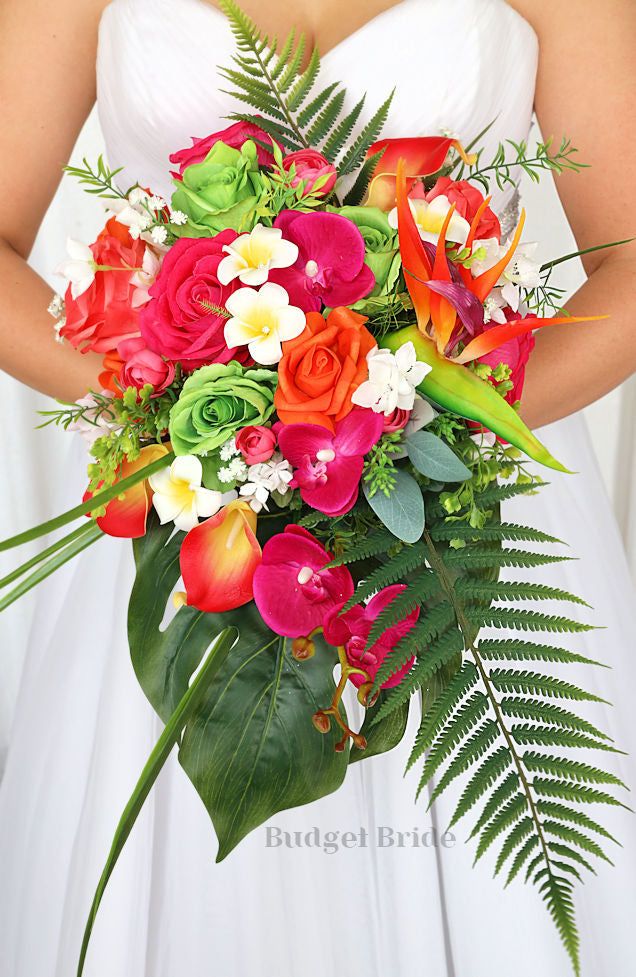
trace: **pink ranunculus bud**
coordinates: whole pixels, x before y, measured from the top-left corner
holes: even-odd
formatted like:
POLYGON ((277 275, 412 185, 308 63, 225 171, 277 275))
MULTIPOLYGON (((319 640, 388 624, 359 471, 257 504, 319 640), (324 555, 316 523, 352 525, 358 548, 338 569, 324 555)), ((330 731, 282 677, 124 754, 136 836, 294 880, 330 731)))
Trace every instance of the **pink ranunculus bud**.
POLYGON ((159 396, 173 382, 175 374, 175 368, 174 364, 165 360, 158 354, 148 349, 143 337, 136 337, 124 341, 118 344, 117 350, 123 361, 119 377, 119 382, 122 388, 134 387, 140 390, 147 384, 151 384, 154 388, 153 396, 159 396))
POLYGON ((318 177, 327 177, 326 181, 315 192, 326 197, 334 188, 337 178, 337 170, 325 157, 315 150, 311 149, 305 149, 287 155, 283 160, 283 168, 288 172, 294 165, 295 169, 295 175, 292 180, 292 185, 295 187, 304 182, 303 196, 310 195, 318 177))
POLYGON ((272 457, 276 444, 276 436, 272 429, 259 425, 252 425, 239 430, 235 437, 236 448, 240 451, 243 458, 249 466, 266 462, 272 457))
POLYGON ((404 429, 410 418, 412 411, 396 407, 388 416, 384 415, 384 422, 383 433, 392 433, 404 429))

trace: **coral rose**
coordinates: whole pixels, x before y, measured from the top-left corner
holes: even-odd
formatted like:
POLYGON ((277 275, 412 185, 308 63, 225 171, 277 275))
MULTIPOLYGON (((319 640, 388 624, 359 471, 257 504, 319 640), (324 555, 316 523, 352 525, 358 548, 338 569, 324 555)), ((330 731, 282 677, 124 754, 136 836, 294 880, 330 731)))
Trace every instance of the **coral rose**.
POLYGON ((197 239, 183 238, 175 243, 165 256, 159 275, 150 289, 151 300, 140 311, 140 329, 149 349, 175 362, 180 362, 188 371, 213 362, 226 363, 233 359, 243 362, 250 362, 247 352, 228 348, 224 338, 225 317, 208 306, 223 308, 228 297, 239 285, 238 281, 222 286, 218 278, 218 267, 225 254, 223 247, 236 239, 236 232, 227 229, 212 238, 197 239))
MULTIPOLYGON (((465 180, 455 181, 446 176, 438 178, 431 190, 426 193, 425 198, 428 203, 441 195, 446 196, 451 204, 455 204, 456 212, 471 224, 478 209, 484 201, 484 197, 480 190, 465 180)), ((476 238, 481 239, 494 237, 500 241, 501 231, 499 220, 490 207, 487 207, 482 215, 477 228, 476 238)))
POLYGON ((276 435, 272 429, 259 425, 250 425, 238 431, 235 437, 235 445, 240 452, 247 465, 255 465, 268 461, 274 453, 276 445, 276 435))
POLYGON ((112 352, 122 340, 139 335, 138 310, 132 306, 138 283, 133 280, 136 270, 142 267, 146 245, 142 240, 133 240, 126 226, 111 218, 90 248, 96 266, 109 270, 96 270, 93 281, 88 288, 74 299, 70 285, 65 296, 66 322, 60 332, 61 336, 84 353, 91 351, 102 353, 112 352))
POLYGON ((285 424, 302 423, 317 424, 335 432, 335 423, 347 415, 352 409, 351 395, 368 376, 367 353, 376 346, 375 339, 365 327, 366 318, 348 308, 340 307, 331 311, 326 321, 320 313, 311 312, 306 315, 306 328, 300 336, 283 344, 283 356, 278 365, 279 384, 275 394, 275 406, 279 419, 285 424))

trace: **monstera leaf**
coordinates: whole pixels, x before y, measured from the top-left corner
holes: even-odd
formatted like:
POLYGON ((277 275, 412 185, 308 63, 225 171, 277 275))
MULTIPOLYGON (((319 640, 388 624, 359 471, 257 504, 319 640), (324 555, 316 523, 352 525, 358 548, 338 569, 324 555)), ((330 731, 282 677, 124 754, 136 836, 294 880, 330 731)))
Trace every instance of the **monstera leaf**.
POLYGON ((208 614, 183 606, 162 630, 170 597, 179 576, 178 556, 182 534, 173 535, 153 519, 145 536, 134 543, 137 575, 129 606, 129 639, 133 665, 143 690, 162 719, 167 722, 181 700, 212 639, 226 628, 236 627, 240 637, 206 691, 205 696, 185 728, 180 742, 179 761, 197 790, 212 819, 219 842, 217 860, 223 859, 245 835, 281 810, 308 803, 337 789, 345 777, 349 751, 335 752, 336 731, 321 735, 312 725, 311 716, 330 703, 334 690, 333 669, 336 659, 334 651, 316 639, 317 649, 314 658, 300 663, 291 656, 291 642, 267 629, 253 603, 224 614, 208 614))

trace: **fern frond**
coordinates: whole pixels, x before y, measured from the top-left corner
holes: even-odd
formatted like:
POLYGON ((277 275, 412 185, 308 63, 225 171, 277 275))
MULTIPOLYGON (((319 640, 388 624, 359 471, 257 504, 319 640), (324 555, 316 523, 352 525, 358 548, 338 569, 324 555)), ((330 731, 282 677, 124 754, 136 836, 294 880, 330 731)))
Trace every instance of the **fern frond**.
POLYGON ((327 568, 339 567, 368 559, 375 556, 386 554, 388 550, 395 546, 396 538, 388 530, 379 529, 367 537, 355 541, 354 545, 348 546, 340 556, 334 558, 327 564, 327 568))
POLYGON ((600 702, 608 705, 607 701, 572 684, 551 676, 539 673, 509 669, 492 669, 490 676, 490 680, 497 691, 506 692, 529 693, 533 695, 540 695, 582 701, 600 702))
POLYGON ((438 697, 434 701, 428 714, 423 716, 407 766, 407 771, 430 746, 449 716, 454 710, 463 697, 478 681, 478 671, 470 661, 464 661, 461 667, 438 697))
POLYGON ((552 702, 546 702, 535 699, 505 697, 500 700, 500 707, 503 714, 509 717, 556 725, 571 730, 587 733, 600 739, 611 740, 609 736, 599 730, 590 722, 552 702))
POLYGON ((479 643, 479 654, 487 661, 534 661, 576 663, 595 665, 601 665, 601 663, 566 649, 517 639, 482 639, 479 643))
POLYGON ((573 965, 576 977, 580 974, 580 966, 579 959, 580 943, 575 923, 575 914, 572 896, 572 885, 571 880, 559 877, 550 872, 548 878, 546 886, 542 894, 555 925, 573 965))
POLYGON ((324 139, 328 136, 340 114, 344 105, 345 93, 343 89, 337 90, 321 111, 316 117, 307 131, 306 136, 309 143, 314 146, 320 145, 324 139))
MULTIPOLYGON (((446 790, 450 783, 477 763, 497 740, 499 736, 499 730, 495 722, 488 720, 479 727, 459 750, 446 769, 432 793, 429 801, 428 808, 446 790)), ((424 776, 418 789, 418 795, 424 785, 424 776)))
POLYGON ((558 797, 565 800, 569 800, 579 803, 598 803, 630 809, 612 795, 588 786, 574 783, 570 781, 558 781, 542 778, 534 778, 533 783, 533 788, 538 794, 550 797, 558 797))
POLYGON ((426 552, 424 547, 419 544, 414 544, 401 550, 386 563, 372 571, 366 578, 359 583, 352 597, 347 601, 342 609, 343 613, 385 587, 398 582, 405 576, 424 564, 426 560, 426 552))
POLYGON ((527 751, 523 754, 522 761, 524 766, 528 771, 533 773, 537 772, 551 774, 581 783, 595 783, 616 786, 627 789, 623 781, 615 775, 583 762, 566 757, 550 756, 532 751, 527 751))
POLYGON ((512 766, 513 760, 508 748, 500 745, 496 751, 486 758, 480 766, 473 774, 469 782, 464 789, 448 827, 454 826, 481 798, 494 784, 505 771, 512 766))
MULTIPOLYGON (((366 647, 370 647, 384 634, 386 630, 405 618, 411 612, 438 593, 440 588, 439 581, 436 575, 430 571, 421 570, 417 578, 407 584, 406 589, 396 596, 378 616, 374 622, 368 637, 366 647)), ((437 628, 430 632, 430 637, 434 637, 438 632, 437 628)), ((430 612, 423 611, 427 618, 430 612)))
POLYGON ((589 607, 590 605, 581 598, 565 590, 544 584, 524 582, 494 581, 487 581, 464 578, 457 581, 457 588, 461 596, 469 600, 474 599, 487 601, 496 600, 552 600, 573 603, 589 607))
POLYGON ((522 541, 565 545, 559 539, 536 529, 513 523, 500 523, 494 522, 477 529, 467 524, 455 523, 449 523, 436 526, 431 529, 431 538, 435 541, 448 541, 454 539, 488 541, 522 541))
POLYGON ((621 751, 605 742, 601 742, 587 734, 546 726, 522 724, 514 724, 511 729, 511 734, 518 745, 530 745, 553 746, 563 748, 591 748, 609 752, 620 753, 621 751))
POLYGON ((483 828, 511 796, 519 793, 519 783, 516 771, 512 770, 501 782, 489 798, 481 812, 479 818, 469 836, 469 840, 478 835, 483 828))
POLYGON ((482 828, 475 856, 474 863, 480 860, 500 834, 519 820, 527 809, 527 801, 522 792, 518 792, 503 805, 486 826, 482 828))
POLYGON ((322 151, 324 156, 333 163, 351 135, 355 126, 359 119, 362 112, 365 100, 364 94, 363 96, 350 112, 336 125, 324 144, 322 151))
POLYGON ((368 189, 378 163, 383 155, 385 150, 383 149, 367 158, 361 167, 357 176, 351 188, 346 195, 343 202, 347 206, 357 206, 361 204, 368 189))
POLYGON ((311 90, 316 80, 320 67, 320 58, 317 48, 313 47, 310 59, 306 69, 298 78, 290 92, 288 98, 288 106, 292 112, 296 112, 303 103, 311 90))
POLYGON ((508 886, 515 878, 527 860, 539 844, 539 840, 536 834, 532 834, 526 841, 517 853, 507 877, 505 885, 508 886))
POLYGON ((543 828, 546 834, 568 844, 581 849, 589 854, 593 854, 600 859, 612 864, 614 864, 596 841, 576 828, 550 819, 543 820, 543 828))
POLYGON ((349 149, 344 155, 338 165, 339 174, 343 176, 357 169, 362 163, 369 148, 377 139, 386 121, 391 103, 394 96, 394 89, 389 96, 363 128, 349 149))
MULTIPOLYGON (((466 737, 480 721, 488 710, 488 701, 486 697, 481 691, 477 691, 461 704, 449 723, 442 728, 431 746, 425 761, 417 793, 418 795, 427 782, 431 779, 459 742, 466 737)), ((469 745, 465 743, 464 750, 469 745)))
POLYGON ((327 103, 332 95, 338 87, 339 83, 335 81, 318 93, 315 97, 302 111, 298 116, 298 125, 303 130, 308 124, 323 108, 327 103))
POLYGON ((469 621, 477 627, 503 628, 509 630, 525 630, 537 632, 580 633, 595 630, 594 626, 585 624, 562 616, 548 615, 536 611, 505 607, 492 607, 487 609, 467 608, 466 615, 469 621))
POLYGON ((584 812, 553 800, 546 800, 540 797, 536 802, 539 813, 549 817, 569 821, 574 823, 580 827, 586 828, 597 833, 620 846, 620 842, 608 831, 601 825, 590 817, 584 812))
POLYGON ((523 842, 531 835, 531 841, 536 841, 536 836, 534 833, 534 823, 530 817, 524 817, 515 825, 506 838, 503 843, 496 861, 494 874, 497 875, 507 860, 519 846, 523 842))
POLYGON ((515 549, 506 550, 497 548, 475 547, 456 550, 450 549, 444 555, 443 559, 448 567, 459 567, 463 569, 497 567, 520 567, 529 568, 549 565, 571 560, 571 557, 560 555, 551 555, 515 549))

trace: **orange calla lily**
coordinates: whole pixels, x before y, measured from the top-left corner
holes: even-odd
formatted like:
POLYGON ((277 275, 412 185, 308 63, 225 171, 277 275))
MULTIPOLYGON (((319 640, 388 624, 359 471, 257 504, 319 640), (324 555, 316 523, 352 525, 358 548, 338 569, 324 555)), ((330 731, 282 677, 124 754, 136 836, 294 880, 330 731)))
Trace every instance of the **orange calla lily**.
POLYGON ((239 499, 228 504, 214 516, 199 524, 187 534, 181 546, 180 561, 181 571, 186 591, 186 603, 204 612, 223 612, 248 603, 253 597, 253 579, 255 571, 261 560, 261 548, 255 536, 257 516, 246 501, 239 499))
POLYGON ((467 154, 459 141, 449 137, 410 137, 412 138, 383 139, 376 142, 368 149, 367 157, 383 152, 374 171, 374 177, 370 185, 368 204, 388 211, 395 205, 397 165, 400 159, 404 159, 408 185, 406 190, 410 190, 416 179, 435 173, 441 169, 451 148, 455 148, 465 163, 470 164, 476 160, 475 154, 467 154))
MULTIPOLYGON (((145 535, 147 518, 153 495, 146 478, 124 492, 122 496, 107 503, 104 515, 97 518, 96 522, 102 531, 110 536, 126 538, 137 538, 145 535)), ((120 468, 115 484, 146 467, 160 458, 169 454, 169 446, 162 444, 153 444, 142 448, 138 457, 133 461, 124 461, 120 468)), ((93 492, 86 491, 83 498, 84 503, 92 498, 93 492)))

